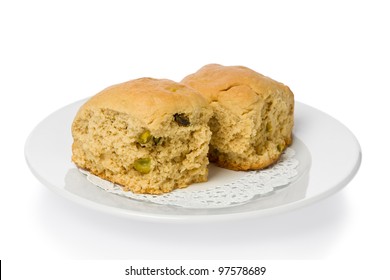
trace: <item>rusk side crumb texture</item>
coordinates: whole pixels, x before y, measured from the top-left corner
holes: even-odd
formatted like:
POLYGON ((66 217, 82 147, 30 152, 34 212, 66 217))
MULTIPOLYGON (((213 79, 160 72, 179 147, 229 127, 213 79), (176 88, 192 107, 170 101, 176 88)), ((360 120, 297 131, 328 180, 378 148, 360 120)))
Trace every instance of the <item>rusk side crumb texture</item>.
POLYGON ((223 66, 215 64, 211 64, 203 67, 195 73, 183 78, 182 83, 200 92, 209 102, 213 110, 214 114, 209 123, 212 133, 212 138, 210 143, 209 160, 222 167, 234 170, 244 170, 261 169, 269 166, 276 162, 282 153, 292 142, 292 131, 294 119, 294 95, 288 87, 248 68, 240 66, 223 66))
POLYGON ((142 78, 109 87, 93 97, 81 107, 74 120, 72 127, 72 133, 74 140, 72 147, 72 161, 78 166, 100 177, 121 185, 124 190, 139 193, 159 194, 169 192, 177 188, 183 188, 193 183, 206 181, 208 172, 207 168, 208 162, 207 156, 211 134, 208 124, 212 111, 204 98, 193 90, 181 84, 168 80, 161 80, 149 78, 142 78))

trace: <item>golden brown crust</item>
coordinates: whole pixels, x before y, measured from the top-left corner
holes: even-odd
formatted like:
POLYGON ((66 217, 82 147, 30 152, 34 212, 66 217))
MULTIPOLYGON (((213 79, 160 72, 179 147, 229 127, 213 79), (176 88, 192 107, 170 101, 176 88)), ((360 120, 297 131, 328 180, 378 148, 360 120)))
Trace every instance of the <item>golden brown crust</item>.
POLYGON ((209 64, 204 66, 196 72, 185 77, 181 82, 182 83, 193 88, 202 94, 210 103, 216 101, 222 104, 234 112, 240 113, 248 108, 260 98, 265 99, 276 92, 281 92, 289 98, 293 98, 293 94, 287 85, 283 84, 243 66, 224 66, 217 64, 209 64))
POLYGON ((200 107, 207 107, 208 105, 205 99, 195 91, 183 85, 167 79, 141 78, 110 86, 88 100, 79 111, 79 115, 83 110, 100 108, 107 109, 127 114, 135 118, 142 120, 147 124, 150 124, 157 120, 162 119, 162 116, 179 112, 190 112, 200 107))

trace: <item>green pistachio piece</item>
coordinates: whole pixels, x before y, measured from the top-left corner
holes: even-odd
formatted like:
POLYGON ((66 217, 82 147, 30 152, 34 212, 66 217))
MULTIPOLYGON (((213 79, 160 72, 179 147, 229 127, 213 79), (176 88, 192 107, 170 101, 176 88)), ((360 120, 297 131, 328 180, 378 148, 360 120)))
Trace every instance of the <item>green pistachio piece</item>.
POLYGON ((282 152, 284 150, 285 146, 284 144, 278 144, 277 146, 277 150, 280 152, 282 152))
POLYGON ((149 130, 145 130, 142 134, 139 135, 138 139, 138 143, 142 144, 146 144, 147 143, 151 140, 152 136, 149 130))
POLYGON ((174 119, 178 124, 180 126, 184 126, 186 127, 190 125, 190 122, 188 116, 187 116, 183 113, 178 113, 174 114, 174 119))
POLYGON ((150 172, 151 170, 151 159, 149 158, 139 158, 141 159, 137 159, 134 163, 134 168, 139 172, 143 174, 146 174, 150 172))

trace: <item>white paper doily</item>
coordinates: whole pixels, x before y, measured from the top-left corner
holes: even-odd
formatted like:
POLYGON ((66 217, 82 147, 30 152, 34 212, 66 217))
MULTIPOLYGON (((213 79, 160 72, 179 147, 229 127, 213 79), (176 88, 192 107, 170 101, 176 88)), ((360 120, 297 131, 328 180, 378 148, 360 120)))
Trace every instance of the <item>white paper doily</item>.
POLYGON ((211 182, 194 184, 184 189, 178 189, 172 192, 160 195, 138 194, 123 191, 120 186, 111 182, 102 179, 84 170, 79 169, 81 173, 85 174, 91 183, 110 193, 141 201, 150 202, 165 205, 172 205, 187 208, 217 208, 233 206, 245 203, 257 196, 262 196, 271 194, 276 188, 285 187, 294 180, 294 178, 298 173, 296 169, 299 163, 295 157, 295 151, 291 148, 287 148, 277 163, 271 167, 265 170, 244 172, 230 171, 235 173, 236 179, 224 184, 216 185, 211 182))

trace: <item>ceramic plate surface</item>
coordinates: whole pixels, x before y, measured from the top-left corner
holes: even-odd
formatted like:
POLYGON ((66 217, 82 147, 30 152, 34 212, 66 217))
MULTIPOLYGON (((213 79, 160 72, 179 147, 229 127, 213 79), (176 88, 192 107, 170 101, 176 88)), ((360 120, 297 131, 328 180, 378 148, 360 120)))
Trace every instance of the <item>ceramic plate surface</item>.
MULTIPOLYGON (((105 212, 130 218, 153 221, 172 222, 208 221, 242 219, 246 217, 263 216, 291 210, 310 204, 333 194, 348 184, 358 170, 361 160, 361 152, 359 144, 355 137, 343 124, 326 114, 300 102, 296 102, 295 111, 294 141, 291 148, 294 152, 294 157, 299 164, 295 167, 297 173, 290 179, 282 184, 240 203, 218 207, 187 207, 182 205, 170 204, 166 202, 160 203, 125 197, 104 190, 91 183, 74 165, 71 161, 71 124, 76 113, 80 107, 86 100, 81 100, 65 107, 53 113, 36 126, 27 140, 25 147, 25 156, 30 169, 40 182, 64 197, 88 207, 105 212)), ((205 185, 195 184, 183 191, 189 193, 193 189, 212 188, 216 186, 233 185, 248 174, 244 172, 236 172, 216 167, 211 165, 209 180, 205 185)))

